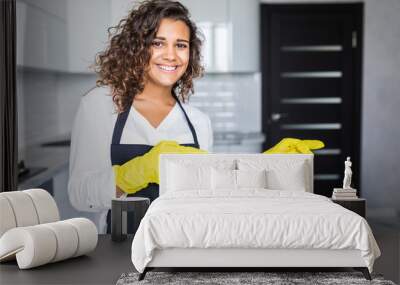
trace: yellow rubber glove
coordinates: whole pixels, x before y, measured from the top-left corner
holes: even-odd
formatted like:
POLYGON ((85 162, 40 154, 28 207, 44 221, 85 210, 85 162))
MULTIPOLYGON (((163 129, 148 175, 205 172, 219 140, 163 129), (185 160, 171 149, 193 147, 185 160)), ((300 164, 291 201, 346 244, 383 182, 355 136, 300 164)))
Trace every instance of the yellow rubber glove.
POLYGON ((324 147, 324 143, 322 141, 318 140, 302 140, 294 138, 285 138, 281 140, 281 141, 271 148, 263 152, 265 154, 311 154, 313 149, 320 149, 324 147))
POLYGON ((142 189, 147 187, 149 183, 155 183, 159 184, 159 157, 161 153, 184 154, 207 153, 207 151, 202 150, 192 147, 181 146, 175 141, 161 141, 156 145, 147 153, 142 156, 136 157, 127 162, 122 165, 114 165, 113 168, 115 175, 116 184, 124 193, 132 194, 142 189))

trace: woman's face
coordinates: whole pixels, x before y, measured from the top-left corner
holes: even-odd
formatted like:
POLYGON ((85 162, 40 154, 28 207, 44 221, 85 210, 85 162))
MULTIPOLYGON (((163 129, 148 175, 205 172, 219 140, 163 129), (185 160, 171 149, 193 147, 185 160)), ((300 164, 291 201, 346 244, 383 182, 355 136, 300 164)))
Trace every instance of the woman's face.
POLYGON ((185 72, 188 66, 190 54, 189 46, 190 32, 189 28, 183 21, 166 18, 161 20, 160 25, 155 38, 152 43, 151 50, 151 56, 147 76, 148 81, 159 86, 168 87, 172 87, 181 77, 185 72))

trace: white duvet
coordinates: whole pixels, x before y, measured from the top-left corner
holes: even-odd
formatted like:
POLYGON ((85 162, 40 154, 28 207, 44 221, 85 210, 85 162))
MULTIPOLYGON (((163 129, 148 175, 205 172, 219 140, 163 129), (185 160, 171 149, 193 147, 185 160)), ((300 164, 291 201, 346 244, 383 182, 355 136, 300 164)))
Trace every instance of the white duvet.
POLYGON ((141 222, 132 244, 132 261, 136 269, 141 273, 152 258, 155 249, 176 248, 266 248, 339 249, 359 249, 371 273, 374 261, 380 255, 380 251, 369 226, 364 218, 332 202, 327 198, 322 196, 304 192, 251 189, 243 190, 228 192, 210 193, 193 191, 173 192, 164 194, 153 202, 141 222))

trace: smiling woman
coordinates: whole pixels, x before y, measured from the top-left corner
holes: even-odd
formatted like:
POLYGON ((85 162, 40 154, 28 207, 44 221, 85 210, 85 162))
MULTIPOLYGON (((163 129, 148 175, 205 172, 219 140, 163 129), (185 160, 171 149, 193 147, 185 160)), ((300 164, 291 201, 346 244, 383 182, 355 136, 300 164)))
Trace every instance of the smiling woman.
POLYGON ((100 77, 97 82, 97 86, 112 85, 114 100, 120 111, 125 110, 134 96, 142 93, 145 87, 146 80, 150 74, 161 75, 152 73, 154 64, 170 66, 177 63, 180 70, 176 74, 171 86, 174 92, 179 91, 180 98, 184 101, 188 98, 189 92, 193 92, 193 84, 192 79, 201 76, 204 70, 200 63, 201 40, 196 25, 190 20, 188 10, 178 2, 158 0, 142 2, 140 6, 132 10, 127 17, 121 20, 117 26, 109 29, 112 36, 108 48, 98 55, 96 65, 97 71, 100 77))
MULTIPOLYGON (((185 73, 189 64, 190 52, 189 44, 190 36, 190 31, 187 25, 183 22, 175 19, 166 18, 161 20, 158 30, 150 48, 151 52, 150 60, 146 72, 147 74, 144 92, 136 95, 133 105, 143 116, 147 118, 152 126, 156 128, 168 114, 175 104, 175 99, 172 98, 164 104, 160 106, 157 113, 153 112, 152 104, 158 99, 154 98, 158 93, 155 89, 164 88, 168 93, 171 86, 173 86, 185 73), (156 100, 147 100, 151 96, 156 100)), ((169 97, 168 94, 163 98, 166 100, 169 97)))
POLYGON ((108 47, 97 55, 95 67, 98 75, 97 86, 82 98, 73 129, 71 141, 69 195, 72 205, 79 210, 99 213, 98 230, 104 233, 106 217, 110 218, 111 199, 124 194, 130 194, 155 199, 159 196, 158 180, 155 174, 159 170, 149 157, 154 157, 165 147, 179 151, 192 152, 210 151, 213 141, 211 123, 208 116, 186 102, 193 92, 193 79, 202 75, 203 69, 200 63, 201 42, 195 24, 190 20, 188 11, 181 3, 165 0, 143 1, 137 8, 135 8, 115 27, 109 28, 110 38, 108 47), (174 141, 167 144, 155 147, 165 140, 174 141))
POLYGON ((155 38, 152 44, 152 53, 150 61, 148 75, 149 83, 167 86, 170 86, 179 80, 186 70, 189 63, 189 53, 190 55, 189 44, 190 33, 189 29, 184 22, 166 18, 161 21, 155 38))

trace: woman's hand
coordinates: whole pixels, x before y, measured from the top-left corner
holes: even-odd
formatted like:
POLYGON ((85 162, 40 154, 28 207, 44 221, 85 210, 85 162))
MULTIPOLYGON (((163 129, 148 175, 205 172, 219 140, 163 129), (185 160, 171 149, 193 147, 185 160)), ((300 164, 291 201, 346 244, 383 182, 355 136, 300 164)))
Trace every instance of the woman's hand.
POLYGON ((162 141, 155 145, 146 154, 133 158, 122 165, 114 165, 113 168, 115 175, 115 181, 120 190, 126 193, 131 194, 135 193, 142 189, 146 188, 151 183, 159 184, 159 158, 160 154, 182 154, 207 153, 206 151, 192 147, 181 146, 177 141, 162 141))
POLYGON ((121 197, 124 193, 121 189, 121 187, 120 189, 117 185, 116 188, 116 198, 117 198, 121 197))
POLYGON ((319 140, 304 140, 293 138, 285 138, 281 140, 281 141, 271 148, 263 152, 265 154, 313 154, 312 150, 316 149, 320 149, 324 147, 325 146, 323 142, 319 140))

